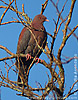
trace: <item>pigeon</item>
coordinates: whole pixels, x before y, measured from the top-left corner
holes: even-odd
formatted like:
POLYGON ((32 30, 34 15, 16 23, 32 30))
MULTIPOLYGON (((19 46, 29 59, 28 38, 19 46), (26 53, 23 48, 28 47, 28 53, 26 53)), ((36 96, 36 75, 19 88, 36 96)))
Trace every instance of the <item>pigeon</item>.
POLYGON ((43 25, 43 24, 45 21, 49 21, 44 15, 40 14, 38 15, 36 15, 33 20, 30 26, 29 24, 29 27, 24 27, 21 32, 19 38, 17 46, 17 50, 16 54, 24 54, 28 56, 26 57, 19 57, 19 61, 17 57, 16 59, 16 64, 19 71, 18 74, 18 83, 20 83, 20 84, 18 85, 22 87, 23 85, 22 86, 21 82, 23 82, 24 85, 27 81, 28 83, 28 78, 27 80, 26 76, 28 69, 32 62, 35 57, 36 57, 37 61, 39 57, 43 51, 43 50, 45 47, 47 40, 47 33, 43 25))

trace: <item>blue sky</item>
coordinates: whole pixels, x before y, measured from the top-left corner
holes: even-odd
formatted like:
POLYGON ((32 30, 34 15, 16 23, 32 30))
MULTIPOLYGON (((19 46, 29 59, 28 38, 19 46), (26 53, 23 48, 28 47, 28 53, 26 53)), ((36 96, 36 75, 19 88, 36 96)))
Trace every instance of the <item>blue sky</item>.
MULTIPOLYGON (((0 27, 0 45, 2 45, 8 48, 11 52, 16 53, 18 38, 20 33, 23 28, 23 25, 21 24, 15 23, 7 25, 1 26, 0 27)), ((46 73, 47 71, 50 75, 49 70, 42 65, 40 64, 37 65, 35 64, 32 69, 31 69, 29 78, 29 82, 32 87, 36 87, 36 81, 41 83, 44 88, 44 86, 46 81, 48 81, 47 75, 46 73)), ((20 11, 22 11, 22 4, 26 5, 25 6, 25 11, 28 15, 29 17, 33 19, 35 15, 39 14, 41 11, 41 4, 42 4, 46 1, 44 0, 17 0, 17 4, 19 12, 20 11)), ((46 31, 52 34, 54 34, 53 33, 55 29, 55 25, 53 21, 53 17, 56 21, 58 17, 56 13, 57 13, 54 7, 50 1, 49 1, 48 5, 44 13, 44 14, 49 20, 49 22, 45 22, 44 25, 46 29, 46 31)), ((65 94, 67 94, 74 81, 75 76, 74 71, 75 73, 74 60, 69 63, 64 65, 65 75, 65 86, 66 84, 65 90, 65 94)), ((62 54, 69 57, 73 57, 76 53, 78 57, 78 42, 76 38, 72 36, 71 36, 67 42, 65 47, 64 48, 62 52, 62 54)), ((1 87, 1 100, 26 100, 26 98, 15 95, 19 92, 17 92, 13 90, 7 88, 1 87)), ((70 26, 71 29, 78 24, 78 1, 76 1, 76 2, 72 18, 72 20, 69 26, 70 26)), ((64 29, 64 25, 63 25, 60 30, 56 40, 55 42, 54 49, 54 54, 57 55, 58 49, 61 43, 62 35, 63 37, 62 29, 64 29)), ((10 11, 8 11, 8 12, 5 16, 3 20, 3 22, 10 21, 12 20, 12 17, 17 18, 16 14, 14 12, 10 11)), ((62 14, 63 18, 65 18, 68 14, 70 8, 71 2, 71 0, 68 0, 68 1, 65 8, 63 13, 62 14)), ((0 57, 4 57, 7 56, 7 53, 2 50, 0 50, 0 57)), ((13 74, 15 73, 10 73, 10 79, 17 80, 17 79, 16 75, 13 74)), ((63 4, 65 0, 59 0, 59 6, 58 4, 59 9, 61 9, 63 4)), ((45 59, 48 63, 48 60, 44 53, 40 57, 41 59, 45 59)), ((4 72, 4 63, 0 62, 0 70, 1 68, 4 72)), ((51 38, 49 37, 48 37, 49 49, 50 47, 51 38)), ((2 9, 0 9, 0 16, 1 16, 4 10, 2 9)), ((75 32, 78 37, 78 30, 75 31, 75 32)), ((71 100, 71 98, 75 97, 74 95, 69 98, 71 100)), ((77 67, 78 65, 78 59, 77 61, 77 67)), ((7 63, 11 64, 11 61, 7 63)), ((10 0, 6 0, 4 1, 8 1, 10 0)), ((1 1, 0 4, 1 5, 2 5, 1 1)), ((77 78, 78 80, 78 75, 77 78)), ((78 86, 77 87, 78 89, 78 86)))

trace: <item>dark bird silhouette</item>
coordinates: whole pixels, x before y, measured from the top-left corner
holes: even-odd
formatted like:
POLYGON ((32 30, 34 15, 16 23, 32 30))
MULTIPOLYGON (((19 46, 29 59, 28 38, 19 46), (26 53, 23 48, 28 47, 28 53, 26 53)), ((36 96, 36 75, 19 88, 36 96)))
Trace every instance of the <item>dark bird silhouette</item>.
MULTIPOLYGON (((17 54, 29 54, 31 57, 31 59, 26 59, 26 57, 19 57, 19 65, 18 62, 17 58, 16 60, 16 65, 17 65, 19 70, 18 77, 18 82, 22 82, 21 81, 24 83, 29 80, 26 79, 26 74, 29 67, 32 62, 34 57, 39 57, 41 55, 42 51, 40 48, 41 46, 44 50, 46 44, 47 38, 47 34, 45 29, 43 25, 43 22, 48 21, 46 17, 43 15, 40 14, 36 16, 35 17, 32 22, 30 27, 32 28, 30 30, 28 27, 24 27, 22 31, 21 32, 20 36, 19 37, 17 48, 17 54)), ((18 85, 21 86, 22 86, 22 84, 18 85)))

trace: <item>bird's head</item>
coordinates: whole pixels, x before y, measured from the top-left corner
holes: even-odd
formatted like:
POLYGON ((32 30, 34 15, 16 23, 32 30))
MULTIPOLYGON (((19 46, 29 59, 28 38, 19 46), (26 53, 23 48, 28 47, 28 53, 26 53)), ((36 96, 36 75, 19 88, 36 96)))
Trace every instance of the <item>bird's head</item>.
POLYGON ((44 15, 40 14, 38 16, 37 14, 34 18, 32 23, 34 23, 37 24, 35 23, 39 24, 43 24, 43 22, 48 21, 49 21, 44 15))

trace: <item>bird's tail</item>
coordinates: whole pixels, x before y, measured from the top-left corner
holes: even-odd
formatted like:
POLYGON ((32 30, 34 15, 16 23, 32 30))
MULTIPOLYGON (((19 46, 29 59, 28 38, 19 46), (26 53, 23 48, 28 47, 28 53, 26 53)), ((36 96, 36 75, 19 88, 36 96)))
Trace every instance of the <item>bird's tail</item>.
POLYGON ((28 77, 27 72, 30 65, 32 61, 33 60, 27 60, 26 62, 26 58, 21 58, 19 61, 19 65, 17 60, 18 72, 18 80, 17 81, 19 86, 22 87, 23 85, 25 88, 28 83, 28 77))
POLYGON ((20 70, 20 68, 19 67, 18 78, 17 82, 18 80, 18 84, 20 87, 25 86, 26 87, 27 82, 28 84, 28 78, 26 74, 27 74, 28 67, 29 66, 24 65, 27 67, 27 69, 24 69, 22 65, 20 70), (25 72, 25 70, 26 70, 26 71, 25 72))

